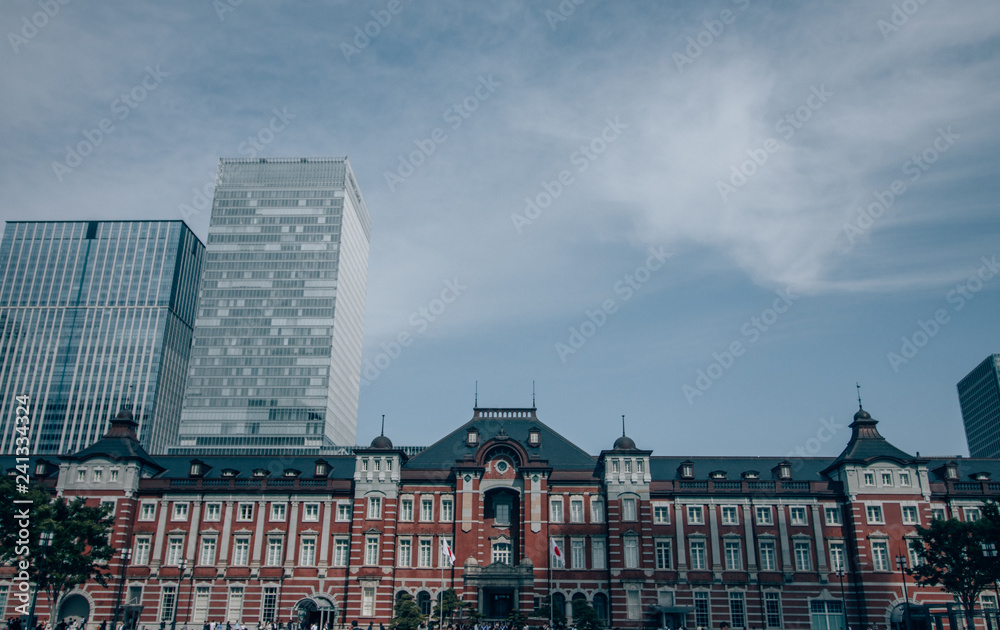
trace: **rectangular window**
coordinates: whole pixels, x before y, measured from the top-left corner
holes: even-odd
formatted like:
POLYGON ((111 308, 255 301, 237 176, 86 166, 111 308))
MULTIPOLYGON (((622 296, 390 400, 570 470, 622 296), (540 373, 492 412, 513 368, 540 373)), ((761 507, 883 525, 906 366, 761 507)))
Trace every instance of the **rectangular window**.
POLYGON ((983 593, 980 598, 981 600, 981 605, 982 609, 986 610, 997 611, 997 599, 995 594, 989 594, 983 593))
POLYGON ((811 565, 810 544, 806 541, 795 541, 793 546, 795 566, 795 571, 807 571, 811 570, 811 565))
POLYGON ((630 589, 626 591, 627 614, 627 618, 631 620, 636 620, 641 618, 641 607, 640 592, 634 589, 630 589))
POLYGON ((585 545, 585 541, 582 539, 577 539, 575 538, 571 540, 571 567, 575 569, 585 569, 586 565, 585 556, 586 558, 585 545))
POLYGON ((226 619, 235 620, 243 619, 244 587, 238 586, 231 586, 229 590, 229 596, 227 606, 227 614, 226 619))
POLYGON ((159 618, 161 622, 169 623, 173 620, 176 604, 176 587, 173 585, 164 585, 161 590, 159 618))
POLYGON ((371 566, 377 565, 379 560, 379 535, 367 535, 365 541, 365 549, 364 564, 371 566))
POLYGON ((506 500, 502 502, 494 502, 494 524, 497 526, 506 526, 510 524, 510 512, 511 506, 506 500))
POLYGON ((369 519, 376 520, 381 519, 381 497, 368 497, 368 505, 367 518, 369 519))
POLYGON ((316 538, 302 538, 300 545, 300 557, 299 562, 300 566, 314 566, 316 563, 316 538))
POLYGON ((731 628, 746 628, 745 601, 745 594, 741 591, 730 591, 729 596, 731 628))
POLYGON ((333 566, 347 566, 349 558, 349 539, 345 537, 339 537, 334 539, 334 547, 333 566))
POLYGON ((624 473, 629 474, 631 473, 632 469, 631 463, 632 463, 630 459, 626 459, 625 461, 624 459, 624 473))
POLYGON ((881 505, 867 505, 866 508, 867 522, 870 524, 884 524, 884 517, 881 505))
POLYGON ((964 513, 966 522, 974 522, 980 520, 981 516, 981 512, 980 508, 976 507, 971 507, 967 508, 963 508, 964 513))
POLYGON ((252 503, 239 503, 237 513, 237 521, 245 522, 253 520, 254 504, 252 503))
POLYGON ((663 504, 658 505, 654 504, 653 509, 653 520, 655 524, 670 524, 670 516, 669 505, 663 504))
POLYGON ((267 541, 267 545, 265 561, 265 566, 280 566, 282 562, 282 558, 283 540, 280 538, 269 538, 267 541))
POLYGON ((92 472, 94 482, 99 483, 103 481, 103 468, 94 468, 92 472))
POLYGON ((221 503, 207 503, 205 509, 205 513, 204 520, 207 522, 217 522, 221 520, 221 503))
POLYGON ((813 600, 810 602, 811 624, 812 630, 839 630, 844 627, 844 618, 842 602, 839 600, 813 600))
MULTIPOLYGON (((454 555, 454 546, 451 537, 439 537, 439 541, 437 545, 438 555, 438 567, 448 567, 452 566, 451 559, 445 551, 442 542, 446 544, 449 550, 450 549, 454 555)), ((512 563, 508 560, 507 565, 512 563)))
POLYGON ((404 568, 411 566, 412 560, 412 540, 409 538, 400 538, 398 551, 397 566, 404 568))
POLYGON ((266 622, 274 622, 276 619, 275 615, 277 607, 277 587, 269 586, 265 586, 263 589, 261 621, 266 622))
POLYGON ((286 519, 286 504, 271 503, 270 521, 275 522, 284 522, 286 519))
POLYGON ((825 519, 828 526, 837 526, 842 525, 842 517, 840 507, 836 506, 830 507, 829 506, 824 508, 825 519))
MULTIPOLYGON (((337 507, 336 522, 350 522, 352 519, 352 503, 343 501, 337 503, 337 507)), ((408 520, 412 520, 412 501, 411 504, 411 518, 408 520)))
POLYGON ((235 538, 232 559, 232 564, 235 566, 244 566, 248 565, 249 553, 249 538, 245 537, 235 538))
POLYGON ((891 471, 881 471, 881 480, 882 486, 887 487, 893 487, 893 476, 891 471))
POLYGON ((400 521, 413 521, 414 509, 414 503, 412 498, 402 498, 400 501, 400 521))
POLYGON ((697 627, 710 628, 711 624, 709 593, 705 591, 695 591, 693 594, 694 598, 695 618, 695 623, 697 627))
POLYGON ((175 503, 173 506, 172 518, 170 519, 173 521, 183 521, 187 520, 188 510, 188 503, 175 503))
POLYGON ((200 586, 195 589, 193 618, 190 621, 196 624, 201 624, 207 619, 210 597, 210 587, 204 586, 200 586))
POLYGON ((139 516, 138 520, 147 522, 155 520, 156 504, 152 502, 143 502, 140 506, 139 516))
POLYGON ((207 537, 202 539, 199 564, 204 566, 211 565, 215 563, 217 541, 215 537, 207 537))
POLYGON ((151 542, 150 537, 146 536, 136 537, 135 548, 131 564, 139 566, 147 565, 149 561, 149 557, 151 542))
POLYGON ((433 545, 432 540, 426 539, 419 540, 418 555, 418 567, 432 567, 432 559, 433 545))
POLYGON ((636 498, 624 498, 622 501, 622 521, 637 521, 637 515, 636 498))
POLYGON ((724 544, 724 548, 725 564, 726 570, 737 571, 742 570, 742 558, 740 540, 727 540, 724 544))
POLYGON ((441 503, 441 522, 452 522, 454 519, 454 501, 450 498, 442 498, 441 503))
POLYGON ((603 501, 597 500, 591 500, 591 523, 604 523, 604 505, 603 501))
POLYGON ((888 543, 885 541, 872 541, 871 546, 872 552, 873 570, 878 571, 890 571, 890 565, 888 549, 888 543))
POLYGON ((760 543, 760 563, 762 571, 776 571, 776 548, 774 540, 762 540, 760 543))
POLYGON ((807 511, 805 507, 799 506, 794 506, 789 508, 790 518, 790 525, 803 526, 808 524, 807 517, 807 511))
POLYGON ((918 510, 916 506, 908 506, 904 505, 901 509, 902 513, 902 523, 908 525, 915 525, 919 523, 918 518, 918 510))
POLYGON ((690 540, 690 566, 691 570, 705 570, 707 566, 706 559, 706 553, 705 542, 702 540, 690 540))
POLYGON ((425 498, 427 497, 421 499, 420 508, 420 521, 427 522, 433 521, 433 517, 434 507, 433 498, 425 498))
POLYGON ((846 563, 845 546, 843 542, 836 542, 832 541, 829 543, 831 571, 841 570, 845 571, 847 570, 846 563))
POLYGON ((126 601, 127 605, 141 605, 142 599, 142 586, 129 586, 128 589, 126 601))
POLYGON ((624 539, 624 560, 626 568, 639 568, 639 551, 638 538, 634 536, 626 536, 624 539))
POLYGON ((584 503, 582 498, 580 499, 571 499, 570 504, 570 521, 576 523, 580 523, 584 522, 584 503))
POLYGON ((704 524, 703 509, 701 506, 692 506, 687 506, 687 519, 689 524, 696 525, 704 524))
POLYGON ((921 544, 919 540, 907 539, 906 541, 910 568, 920 566, 926 564, 926 559, 920 555, 919 550, 921 544))
POLYGON ((558 523, 563 522, 563 506, 562 499, 554 498, 550 500, 550 521, 558 523))
POLYGON ((303 522, 318 522, 319 520, 320 503, 305 503, 304 505, 303 522))
POLYGON ((910 480, 910 476, 908 472, 899 472, 899 482, 900 486, 906 487, 911 485, 910 480))
POLYGON ((722 525, 739 525, 738 510, 736 506, 722 506, 721 510, 722 514, 722 525))
POLYGON ((120 469, 118 468, 109 468, 109 482, 117 482, 119 479, 119 475, 120 469))
POLYGON ((374 471, 376 472, 380 472, 381 470, 381 459, 376 457, 373 461, 374 467, 374 471))
POLYGON ((366 458, 361 460, 361 472, 368 472, 369 468, 369 460, 366 458))
POLYGON ((781 606, 780 593, 775 591, 767 591, 764 596, 765 600, 765 618, 766 628, 782 628, 782 623, 781 606))
POLYGON ((863 474, 864 486, 875 486, 875 477, 874 473, 870 472, 866 472, 863 474))
POLYGON ((182 557, 183 543, 183 537, 177 536, 173 536, 168 539, 167 553, 164 564, 168 566, 178 566, 182 557))
POLYGON ((756 508, 756 517, 758 525, 773 525, 773 512, 771 506, 760 506, 756 508))
POLYGON ((81 468, 76 471, 76 481, 82 483, 86 482, 86 468, 81 468))
POLYGON ((592 569, 598 570, 602 570, 606 568, 606 549, 605 540, 602 538, 591 538, 592 564, 592 569))
POLYGON ((375 586, 369 583, 367 583, 362 586, 362 606, 361 617, 374 617, 375 599, 376 590, 375 586))
POLYGON ((660 570, 666 570, 671 568, 671 545, 669 540, 657 540, 655 543, 655 550, 656 568, 660 570))
POLYGON ((932 508, 931 512, 932 516, 932 520, 946 520, 946 511, 942 508, 932 508))

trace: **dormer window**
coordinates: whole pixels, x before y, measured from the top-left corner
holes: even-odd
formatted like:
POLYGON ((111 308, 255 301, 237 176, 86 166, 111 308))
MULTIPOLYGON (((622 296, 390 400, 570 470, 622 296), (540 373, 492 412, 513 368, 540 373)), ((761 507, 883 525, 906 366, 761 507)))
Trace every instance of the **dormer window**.
POLYGON ((972 478, 977 481, 989 481, 991 477, 991 473, 987 472, 979 472, 972 475, 972 478))
POLYGON ((314 473, 314 477, 323 477, 327 476, 328 465, 325 460, 318 460, 315 462, 314 473))
POLYGON ((724 480, 728 477, 726 471, 712 471, 709 475, 710 478, 714 480, 724 480))
POLYGON ((682 479, 693 479, 694 475, 694 470, 693 463, 689 461, 682 463, 680 467, 680 475, 682 479))
POLYGON ((791 469, 791 465, 787 462, 781 462, 778 467, 778 477, 783 480, 791 478, 792 474, 791 469))
POLYGON ((269 476, 269 471, 265 469, 255 469, 253 472, 253 477, 258 478, 263 478, 269 476))
POLYGON ((285 469, 283 473, 285 478, 293 478, 297 477, 302 473, 298 470, 294 469, 285 469))
POLYGON ((204 467, 203 462, 196 460, 192 460, 190 463, 189 472, 189 476, 194 477, 199 477, 203 475, 203 471, 204 467))
POLYGON ((958 473, 957 464, 952 462, 947 464, 945 470, 945 478, 949 480, 958 480, 958 473))
POLYGON ((540 445, 540 431, 537 429, 530 429, 529 431, 528 442, 529 446, 536 447, 540 445))
POLYGON ((479 441, 479 434, 478 430, 473 428, 467 431, 466 444, 467 446, 474 447, 478 445, 479 441))
POLYGON ((759 471, 746 471, 741 474, 742 478, 746 479, 751 480, 759 479, 759 471))
POLYGON ((35 477, 43 477, 47 475, 47 462, 42 459, 37 461, 35 469, 35 477))
POLYGON ((239 471, 232 469, 223 469, 221 472, 221 476, 225 478, 229 478, 236 477, 239 471))

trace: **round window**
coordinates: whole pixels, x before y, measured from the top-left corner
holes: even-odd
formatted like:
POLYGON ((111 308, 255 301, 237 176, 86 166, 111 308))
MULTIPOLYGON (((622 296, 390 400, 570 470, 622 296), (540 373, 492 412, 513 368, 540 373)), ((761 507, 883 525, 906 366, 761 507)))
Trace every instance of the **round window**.
POLYGON ((496 470, 502 474, 506 472, 509 466, 508 466, 507 462, 503 460, 499 460, 496 464, 496 470))

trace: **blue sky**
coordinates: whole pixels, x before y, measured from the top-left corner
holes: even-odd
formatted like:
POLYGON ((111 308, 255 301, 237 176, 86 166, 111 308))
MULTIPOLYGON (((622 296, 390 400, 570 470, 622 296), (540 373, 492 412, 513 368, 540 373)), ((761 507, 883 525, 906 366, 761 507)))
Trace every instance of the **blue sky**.
POLYGON ((865 405, 889 440, 910 453, 968 455, 954 384, 990 353, 998 352, 1000 111, 1000 5, 994 2, 819 2, 796 6, 752 0, 697 2, 501 1, 488 3, 199 1, 86 3, 4 2, 0 116, 0 220, 185 219, 204 241, 209 220, 200 195, 210 194, 218 157, 349 155, 373 219, 364 353, 368 377, 361 394, 358 442, 368 443, 386 414, 386 433, 398 444, 428 444, 470 418, 477 379, 480 406, 529 406, 535 382, 539 418, 592 453, 611 447, 623 415, 638 446, 671 455, 836 455, 845 445, 859 380, 865 405), (393 346, 403 332, 410 344, 393 346))

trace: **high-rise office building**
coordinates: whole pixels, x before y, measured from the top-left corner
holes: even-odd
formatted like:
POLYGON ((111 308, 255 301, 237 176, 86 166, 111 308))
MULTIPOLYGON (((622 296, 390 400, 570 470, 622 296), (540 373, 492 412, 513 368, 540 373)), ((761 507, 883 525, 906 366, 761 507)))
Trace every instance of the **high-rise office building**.
POLYGON ((959 382, 957 386, 961 410, 971 457, 1000 457, 1000 354, 993 354, 988 357, 959 382))
POLYGON ((15 428, 19 395, 30 400, 27 412, 31 455, 75 452, 95 442, 106 433, 109 421, 124 404, 131 404, 141 444, 150 452, 163 454, 176 437, 186 375, 204 246, 182 221, 8 222, 0 246, 0 452, 13 454, 19 433, 15 428))
POLYGON ((356 433, 370 229, 369 213, 346 158, 221 159, 216 187, 178 444, 173 453, 259 454, 308 453, 328 446, 353 446, 356 433))

